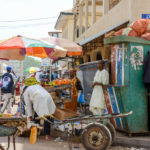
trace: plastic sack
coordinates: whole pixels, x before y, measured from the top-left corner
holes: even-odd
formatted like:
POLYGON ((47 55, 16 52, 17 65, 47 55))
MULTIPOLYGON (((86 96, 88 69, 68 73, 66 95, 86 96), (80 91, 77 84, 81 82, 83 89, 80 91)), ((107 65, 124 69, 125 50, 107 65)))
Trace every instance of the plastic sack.
POLYGON ((141 37, 145 39, 150 40, 150 33, 146 33, 141 36, 141 37))
POLYGON ((122 35, 123 29, 118 30, 120 31, 115 32, 115 36, 120 35, 122 35))
POLYGON ((81 104, 85 103, 84 96, 84 94, 82 93, 80 93, 78 99, 78 103, 83 103, 81 104))
POLYGON ((122 35, 124 35, 128 36, 129 32, 133 29, 129 27, 124 29, 123 28, 122 35))
POLYGON ((137 37, 138 35, 132 28, 128 27, 128 28, 123 29, 122 35, 130 36, 134 36, 137 37))
POLYGON ((138 36, 137 32, 132 29, 128 34, 128 36, 132 36, 137 37, 138 36))
POLYGON ((149 23, 145 33, 150 33, 150 20, 149 23))
POLYGON ((135 21, 132 26, 132 29, 137 32, 138 36, 142 36, 140 35, 143 34, 147 29, 149 22, 149 20, 147 19, 139 19, 135 21))

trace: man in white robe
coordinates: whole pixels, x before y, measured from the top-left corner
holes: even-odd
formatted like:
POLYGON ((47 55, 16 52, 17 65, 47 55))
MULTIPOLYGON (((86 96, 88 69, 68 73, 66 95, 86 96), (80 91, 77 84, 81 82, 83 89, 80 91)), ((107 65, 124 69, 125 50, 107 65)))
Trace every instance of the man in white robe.
POLYGON ((27 87, 24 92, 23 94, 24 98, 24 101, 26 105, 26 109, 28 117, 32 117, 33 115, 33 111, 35 111, 39 117, 43 117, 45 115, 50 115, 54 113, 56 108, 56 107, 51 96, 42 86, 38 85, 32 85, 28 87, 27 87))
MULTIPOLYGON (((37 117, 36 116, 42 117, 48 115, 54 114, 56 107, 51 96, 42 86, 38 85, 32 85, 28 87, 25 87, 23 90, 23 95, 24 99, 25 107, 27 114, 27 115, 30 119, 31 122, 34 118, 35 119, 33 116, 37 117), (35 115, 34 114, 35 111, 35 115)), ((50 133, 50 124, 48 122, 44 121, 44 132, 46 136, 45 137, 46 140, 51 140, 50 133)), ((47 117, 48 120, 50 120, 50 117, 47 117)))
POLYGON ((105 69, 104 68, 104 62, 100 62, 98 65, 98 69, 95 75, 93 83, 93 91, 90 102, 90 110, 93 114, 94 115, 102 115, 104 112, 104 110, 106 106, 105 101, 104 94, 102 86, 105 85, 109 84, 109 75, 107 70, 105 69))

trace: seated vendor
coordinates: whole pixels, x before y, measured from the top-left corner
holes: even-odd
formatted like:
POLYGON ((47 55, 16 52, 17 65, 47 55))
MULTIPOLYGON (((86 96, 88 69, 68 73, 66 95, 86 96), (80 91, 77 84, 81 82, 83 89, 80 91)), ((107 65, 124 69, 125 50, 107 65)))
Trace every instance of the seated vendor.
MULTIPOLYGON (((33 110, 35 112, 37 116, 42 117, 44 116, 53 114, 55 111, 56 107, 51 96, 42 86, 36 84, 34 85, 25 86, 27 85, 24 83, 25 85, 22 89, 22 93, 24 98, 24 102, 26 106, 25 106, 27 114, 31 122, 34 118, 33 110)), ((44 127, 45 139, 47 140, 51 140, 50 133, 50 124, 48 122, 44 121, 44 127)), ((48 120, 50 120, 50 117, 47 117, 48 120)))

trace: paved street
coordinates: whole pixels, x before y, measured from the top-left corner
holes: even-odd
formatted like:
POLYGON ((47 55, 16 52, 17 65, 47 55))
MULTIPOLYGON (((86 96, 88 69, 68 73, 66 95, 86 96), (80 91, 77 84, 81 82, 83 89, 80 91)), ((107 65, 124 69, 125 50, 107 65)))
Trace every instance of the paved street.
MULTIPOLYGON (((45 141, 42 136, 41 138, 40 138, 35 145, 30 145, 29 140, 29 138, 22 138, 20 137, 16 139, 16 150, 69 150, 68 143, 66 142, 61 142, 49 141, 45 141)), ((147 150, 145 149, 141 149, 143 148, 139 149, 132 148, 120 147, 112 146, 112 147, 108 149, 111 150, 147 150)), ((83 146, 81 145, 83 144, 73 144, 73 150, 78 150, 76 149, 85 150, 83 146), (74 146, 79 146, 79 148, 75 148, 74 146)), ((5 149, 7 145, 7 138, 0 138, 0 143, 2 143, 5 145, 5 149)), ((11 142, 10 150, 13 150, 13 146, 11 142)))

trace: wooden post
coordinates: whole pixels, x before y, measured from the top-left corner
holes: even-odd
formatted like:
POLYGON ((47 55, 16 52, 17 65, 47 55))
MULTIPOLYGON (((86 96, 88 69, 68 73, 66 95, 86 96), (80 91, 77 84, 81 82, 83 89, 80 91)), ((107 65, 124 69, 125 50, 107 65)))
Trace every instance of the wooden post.
POLYGON ((88 29, 88 0, 85 0, 85 33, 88 29))
POLYGON ((96 0, 92 0, 92 23, 93 25, 96 21, 96 0))
POLYGON ((109 10, 109 0, 103 0, 103 15, 105 15, 109 10))
POLYGON ((83 7, 84 6, 80 5, 79 10, 79 38, 82 34, 82 25, 83 21, 82 23, 83 13, 83 7))
POLYGON ((76 31, 77 24, 76 19, 77 19, 77 15, 78 14, 74 13, 74 26, 73 37, 73 41, 75 41, 76 37, 76 33, 77 29, 76 31))

